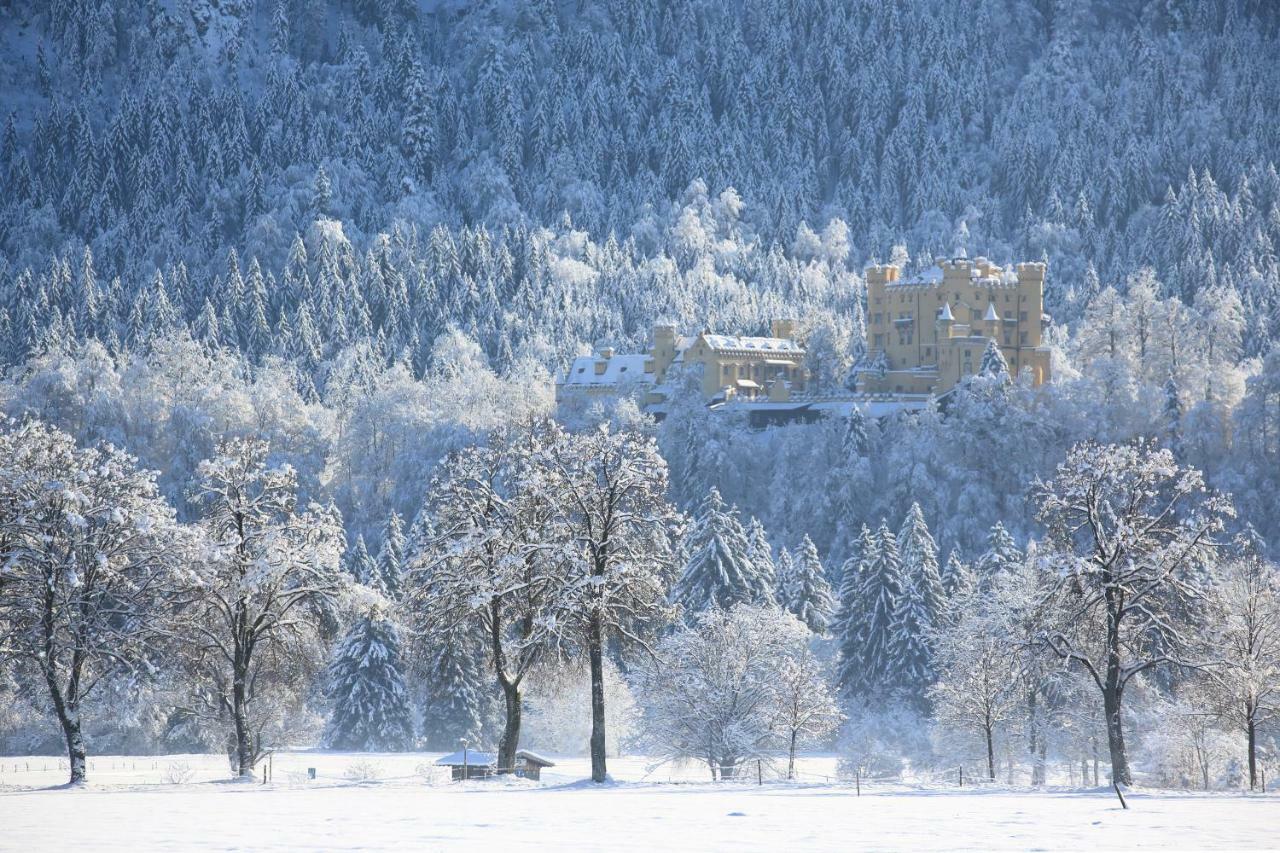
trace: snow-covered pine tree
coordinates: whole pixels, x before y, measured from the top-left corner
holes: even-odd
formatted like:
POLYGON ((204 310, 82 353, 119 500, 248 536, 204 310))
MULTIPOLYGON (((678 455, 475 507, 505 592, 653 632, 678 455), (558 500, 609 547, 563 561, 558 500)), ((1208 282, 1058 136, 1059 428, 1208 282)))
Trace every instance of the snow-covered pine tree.
POLYGON ((779 548, 776 564, 776 602, 785 609, 790 609, 787 605, 790 599, 790 593, 795 583, 796 565, 789 550, 784 546, 779 548))
POLYGON ((699 509, 685 545, 689 560, 673 593, 673 600, 684 608, 685 613, 691 616, 712 606, 726 609, 739 602, 768 603, 773 599, 769 579, 761 574, 751 558, 751 545, 734 508, 726 505, 717 489, 712 488, 699 509))
POLYGON ((425 698, 423 702, 420 729, 424 748, 435 750, 453 750, 463 737, 476 744, 486 742, 487 734, 494 729, 499 712, 496 689, 491 686, 493 681, 483 660, 483 650, 473 636, 459 633, 454 640, 442 643, 434 652, 425 676, 425 698))
POLYGON ((922 510, 918 502, 914 502, 908 512, 897 538, 899 547, 904 578, 919 587, 931 623, 936 625, 945 608, 946 596, 943 586, 938 561, 937 546, 926 524, 922 510))
POLYGON ((768 587, 770 600, 776 600, 777 570, 767 532, 759 519, 753 516, 749 520, 746 530, 748 545, 748 557, 754 568, 755 572, 768 587))
POLYGON ((892 681, 907 699, 918 706, 924 706, 927 702, 926 692, 933 680, 933 659, 932 634, 934 626, 922 580, 918 574, 912 575, 904 571, 902 594, 898 597, 893 614, 889 653, 895 669, 892 681))
POLYGON ((860 655, 860 636, 864 619, 870 606, 861 597, 864 587, 864 572, 869 566, 876 547, 875 537, 868 527, 864 524, 850 556, 842 568, 837 598, 837 611, 831 628, 837 642, 838 660, 836 676, 837 683, 842 693, 846 693, 849 687, 858 681, 862 663, 860 655))
POLYGON ((382 542, 376 562, 378 574, 387 593, 391 598, 399 597, 406 547, 406 539, 403 520, 399 513, 393 510, 388 518, 384 528, 382 542))
POLYGON ((848 686, 855 693, 873 694, 891 687, 895 682, 897 666, 892 657, 893 645, 893 632, 898 600, 904 592, 899 553, 895 537, 883 520, 875 534, 874 546, 864 559, 862 572, 862 587, 858 597, 866 609, 857 641, 857 679, 848 686))
POLYGON ((814 633, 820 635, 826 634, 835 609, 835 603, 830 585, 826 579, 816 546, 806 534, 785 583, 783 592, 785 608, 792 613, 814 633))
POLYGON ((1001 521, 997 521, 990 529, 987 540, 987 547, 975 563, 974 570, 978 584, 984 588, 990 583, 992 578, 998 573, 1009 571, 1012 567, 1022 561, 1024 556, 1001 521))
POLYGON ((380 592, 386 592, 376 563, 369 553, 363 536, 361 533, 345 556, 345 562, 347 570, 356 581, 380 592))
POLYGON ((949 555, 942 571, 942 580, 944 592, 946 596, 948 609, 953 608, 956 602, 961 601, 971 594, 976 586, 976 580, 972 568, 961 560, 957 552, 953 550, 949 555))
POLYGON ((361 751, 399 751, 411 749, 414 743, 412 712, 409 693, 405 683, 400 642, 396 626, 376 608, 357 619, 336 649, 329 671, 329 697, 333 708, 322 740, 328 748, 361 751))
POLYGON ((994 339, 989 339, 979 367, 978 376, 993 377, 1007 382, 1010 377, 1009 367, 998 345, 994 339))

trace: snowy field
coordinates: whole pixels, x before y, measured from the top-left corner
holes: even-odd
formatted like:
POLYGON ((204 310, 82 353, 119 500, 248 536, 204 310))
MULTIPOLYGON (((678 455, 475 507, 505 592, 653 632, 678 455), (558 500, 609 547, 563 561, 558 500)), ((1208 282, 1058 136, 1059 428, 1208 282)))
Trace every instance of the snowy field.
MULTIPOLYGON (((643 758, 613 759, 614 783, 600 788, 581 781, 588 769, 584 759, 564 759, 538 783, 515 781, 452 783, 428 768, 435 755, 363 755, 292 753, 275 757, 275 777, 269 785, 227 783, 225 759, 214 756, 94 758, 90 785, 81 790, 59 789, 63 774, 50 759, 0 758, 0 849, 18 851, 62 850, 74 846, 87 851, 185 850, 601 850, 791 850, 1190 849, 1265 849, 1280 846, 1280 796, 1207 795, 1133 792, 1126 812, 1109 792, 1036 792, 996 789, 870 785, 858 797, 851 787, 836 783, 711 785, 693 768, 673 774, 668 767, 650 774, 643 758), (316 767, 317 779, 307 779, 307 767, 316 767)), ((833 758, 805 758, 801 768, 811 780, 833 771, 833 758)))

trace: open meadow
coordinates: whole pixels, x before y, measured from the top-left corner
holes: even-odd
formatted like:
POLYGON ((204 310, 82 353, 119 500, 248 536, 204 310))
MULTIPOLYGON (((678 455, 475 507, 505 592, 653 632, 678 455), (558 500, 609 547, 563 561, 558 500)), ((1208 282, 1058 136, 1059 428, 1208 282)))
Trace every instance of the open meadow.
MULTIPOLYGON (((858 795, 853 785, 834 781, 709 783, 696 768, 649 770, 644 758, 612 759, 613 782, 599 787, 583 781, 590 771, 585 759, 562 759, 538 783, 521 780, 453 782, 431 766, 436 754, 279 753, 268 785, 227 782, 227 763, 221 756, 103 757, 93 759, 89 784, 80 790, 61 788, 65 775, 51 759, 5 758, 0 781, 0 849, 18 851, 80 849, 97 851, 182 850, 517 850, 553 847, 558 850, 725 850, 1266 849, 1280 842, 1280 796, 1132 791, 1125 811, 1110 791, 1043 790, 870 783, 858 795)), ((834 771, 833 758, 814 756, 800 763, 806 781, 834 771)))

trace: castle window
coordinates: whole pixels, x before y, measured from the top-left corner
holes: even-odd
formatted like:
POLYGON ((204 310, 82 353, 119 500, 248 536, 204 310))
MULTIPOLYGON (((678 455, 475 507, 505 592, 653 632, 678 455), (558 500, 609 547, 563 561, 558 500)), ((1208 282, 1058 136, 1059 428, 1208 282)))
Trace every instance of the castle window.
POLYGON ((884 334, 876 334, 874 337, 874 345, 877 349, 883 347, 884 334))
POLYGON ((1025 345, 1028 343, 1028 333, 1024 331, 1020 333, 1020 344, 1025 345))
POLYGON ((1027 322, 1028 318, 1028 315, 1026 311, 1019 311, 1019 322, 1027 322))

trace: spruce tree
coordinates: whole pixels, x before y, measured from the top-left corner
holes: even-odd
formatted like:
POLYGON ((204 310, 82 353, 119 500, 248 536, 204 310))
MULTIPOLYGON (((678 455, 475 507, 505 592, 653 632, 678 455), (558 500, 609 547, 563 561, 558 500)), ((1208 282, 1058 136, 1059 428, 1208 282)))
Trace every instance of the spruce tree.
POLYGON ((350 574, 357 582, 383 593, 386 591, 374 560, 369 553, 362 534, 357 536, 355 545, 350 548, 346 555, 346 568, 350 574))
POLYGON ((983 354, 978 373, 980 376, 993 377, 1000 379, 1006 382, 1010 380, 1010 371, 1006 360, 998 345, 994 339, 989 339, 983 354))
POLYGON ((496 703, 490 677, 485 670, 483 650, 473 638, 460 633, 457 637, 440 645, 432 654, 425 680, 425 698, 423 704, 421 730, 424 747, 431 750, 454 750, 462 737, 473 743, 483 743, 496 712, 496 703))
POLYGON ((874 546, 863 562, 862 587, 858 597, 866 608, 857 642, 858 678, 851 686, 855 693, 878 693, 893 684, 897 666, 893 658, 893 633, 898 602, 903 593, 900 559, 895 536, 883 520, 874 536, 874 546))
POLYGON ((388 595, 394 598, 399 596, 405 555, 406 541, 403 521, 399 513, 393 510, 388 519, 384 528, 382 544, 376 562, 378 574, 388 595))
POLYGON ((956 603, 963 600, 972 593, 976 585, 976 579, 972 569, 960 559, 957 553, 953 550, 949 556, 942 572, 942 579, 944 592, 947 598, 948 610, 954 609, 956 603))
MULTIPOLYGON (((746 530, 748 545, 748 557, 757 575, 767 587, 768 601, 773 601, 777 598, 774 593, 777 582, 777 570, 767 532, 759 519, 753 516, 749 520, 746 530)), ((765 603, 763 598, 760 603, 765 603)))
POLYGON ((806 534, 798 553, 784 582, 784 606, 817 635, 826 634, 835 609, 835 604, 830 585, 826 579, 816 546, 806 534))
POLYGON ((322 740, 329 749, 367 751, 396 751, 412 749, 414 737, 409 693, 404 680, 400 641, 394 624, 375 610, 357 619, 339 645, 329 668, 329 697, 333 708, 322 740))
POLYGON ((938 561, 937 546, 928 529, 919 502, 914 502, 908 512, 897 539, 900 550, 904 578, 918 587, 925 603, 930 621, 936 624, 938 618, 945 608, 946 596, 943 586, 938 561))
POLYGON ((934 625, 921 579, 919 575, 903 577, 903 588, 894 608, 891 634, 890 655, 895 667, 892 680, 893 685, 902 691, 908 699, 919 705, 925 705, 925 694, 932 681, 933 651, 931 638, 934 625))
POLYGON ((864 572, 869 566, 876 547, 874 535, 864 523, 850 557, 842 568, 838 592, 838 607, 831 631, 837 640, 838 659, 837 682, 842 692, 847 693, 850 687, 858 682, 862 663, 860 655, 860 636, 864 620, 869 609, 868 604, 861 597, 864 587, 864 572))
POLYGON ((770 601, 773 596, 767 578, 761 575, 750 557, 751 547, 746 533, 738 519, 736 508, 726 506, 718 490, 713 487, 699 509, 685 545, 689 560, 673 593, 674 600, 682 606, 689 616, 711 607, 726 609, 739 602, 758 603, 770 601))
POLYGON ((974 567, 979 586, 986 589, 997 574, 1008 572, 1023 559, 1022 553, 1001 522, 997 521, 989 531, 986 549, 978 559, 974 567))

